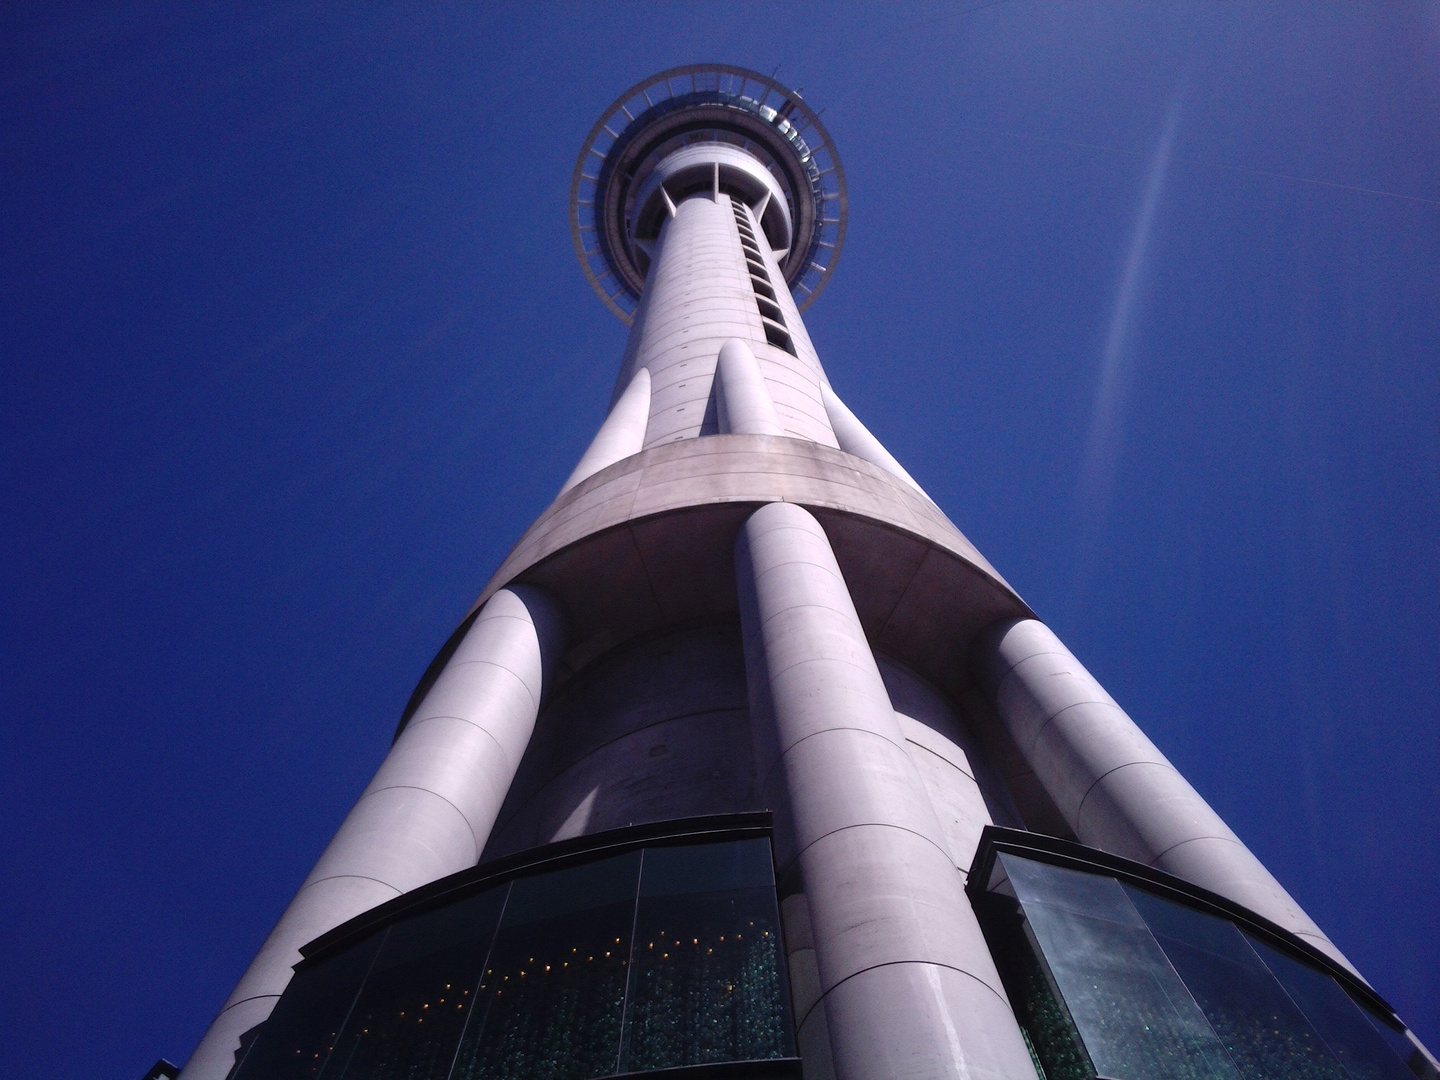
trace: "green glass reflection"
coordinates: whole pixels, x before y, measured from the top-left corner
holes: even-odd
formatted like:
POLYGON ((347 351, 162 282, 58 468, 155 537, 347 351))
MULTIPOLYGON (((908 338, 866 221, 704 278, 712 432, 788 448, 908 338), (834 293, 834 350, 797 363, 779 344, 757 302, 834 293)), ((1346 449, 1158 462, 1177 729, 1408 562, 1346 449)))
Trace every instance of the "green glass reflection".
POLYGON ((255 1031, 231 1080, 586 1080, 625 1071, 792 1057, 794 1052, 769 842, 764 838, 697 845, 658 846, 526 876, 395 921, 354 946, 299 970, 269 1020, 255 1031), (632 936, 637 925, 646 945, 632 954, 632 936))
POLYGON ((726 844, 693 845, 647 849, 644 857, 620 1071, 627 1072, 740 1060, 762 1060, 794 1055, 769 842, 763 838, 726 844))
POLYGON ((1249 942, 1280 983, 1308 1017, 1353 1080, 1412 1080, 1413 1074, 1356 1004, 1333 978, 1286 955, 1251 937, 1249 942))
POLYGON ((476 983, 490 947, 508 887, 503 886, 392 925, 323 1074, 322 1080, 444 1080, 449 1075, 457 1046, 474 1001, 476 983))
POLYGON ((1118 882, 1113 879, 1001 855, 1003 866, 1048 969, 1097 1073, 1113 1080, 1241 1080, 1217 1036, 1118 882))
POLYGON ((1229 921, 1160 899, 1141 890, 1125 887, 1246 1080, 1347 1080, 1340 1062, 1238 929, 1229 921))
POLYGON ((987 893, 977 905, 991 950, 1033 1057, 1037 1060, 1045 1080, 1093 1080, 1096 1074, 1052 977, 1039 958, 1040 951, 1017 900, 1005 891, 987 893))
POLYGON ((639 851, 515 881, 477 991, 475 1010, 462 1040, 452 1076, 459 1080, 576 1080, 614 1074, 618 1060, 627 968, 641 856, 639 851))
POLYGON ((1072 869, 1004 852, 997 854, 986 893, 975 905, 1020 1022, 1048 1080, 1187 1080, 1192 1077, 1231 1077, 1240 1080, 1408 1080, 1426 1073, 1411 1064, 1412 1048, 1403 1033, 1360 1004, 1335 977, 1245 931, 1228 918, 1171 899, 1103 873, 1072 869))

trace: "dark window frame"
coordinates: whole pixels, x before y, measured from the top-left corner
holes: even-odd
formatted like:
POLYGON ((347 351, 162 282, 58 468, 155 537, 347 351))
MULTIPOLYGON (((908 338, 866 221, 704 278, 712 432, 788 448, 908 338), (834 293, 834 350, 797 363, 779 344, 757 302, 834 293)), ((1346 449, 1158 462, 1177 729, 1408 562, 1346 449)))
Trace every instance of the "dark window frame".
POLYGON ((646 847, 667 846, 773 837, 773 813, 761 812, 688 818, 636 825, 561 841, 490 861, 437 880, 370 909, 299 947, 303 960, 294 967, 297 972, 321 962, 395 921, 442 907, 516 878, 558 869, 646 847))
POLYGON ((1103 874, 1131 883, 1167 899, 1232 922, 1283 953, 1334 978, 1347 992, 1399 1033, 1407 1029, 1393 1007, 1370 986, 1332 958, 1299 937, 1232 900, 1154 868, 1115 855, 1055 837, 991 825, 984 829, 967 877, 966 890, 974 905, 986 894, 997 854, 1006 853, 1078 871, 1103 874))

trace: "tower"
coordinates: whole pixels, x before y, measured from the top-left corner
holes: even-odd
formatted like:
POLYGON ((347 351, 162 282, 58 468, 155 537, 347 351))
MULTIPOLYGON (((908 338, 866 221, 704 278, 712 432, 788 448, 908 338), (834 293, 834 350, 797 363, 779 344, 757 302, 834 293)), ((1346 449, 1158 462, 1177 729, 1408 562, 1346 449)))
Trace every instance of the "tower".
POLYGON ((841 163, 820 120, 798 95, 752 71, 705 64, 665 72, 626 91, 589 132, 572 181, 572 236, 589 281, 631 331, 607 417, 553 503, 523 536, 417 686, 387 758, 250 966, 183 1074, 188 1079, 666 1075, 845 1077, 1400 1077, 1435 1074, 1433 1061, 1312 921, 835 394, 801 316, 827 283, 843 241, 847 204, 841 163))

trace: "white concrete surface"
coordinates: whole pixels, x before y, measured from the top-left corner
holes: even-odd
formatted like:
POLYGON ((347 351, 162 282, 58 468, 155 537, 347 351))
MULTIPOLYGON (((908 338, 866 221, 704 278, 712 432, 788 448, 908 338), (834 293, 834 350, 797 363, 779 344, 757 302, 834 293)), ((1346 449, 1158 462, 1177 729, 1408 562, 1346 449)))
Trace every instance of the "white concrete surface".
POLYGON ((823 401, 841 450, 861 458, 889 472, 902 480, 928 499, 923 489, 843 402, 827 382, 822 385, 823 401))
POLYGON ((485 606, 251 964, 181 1074, 184 1080, 223 1080, 232 1067, 241 1035, 267 1016, 290 979, 302 945, 383 901, 476 864, 529 740, 550 669, 562 645, 562 619, 552 600, 535 588, 516 586, 497 592, 485 606))
POLYGON ((560 490, 562 495, 576 485, 605 468, 637 453, 643 448, 651 403, 651 379, 647 369, 641 368, 635 374, 622 395, 617 399, 589 447, 560 490))
POLYGON ((746 343, 739 339, 730 339, 720 349, 717 364, 719 429, 726 434, 781 436, 785 434, 754 353, 746 343))
POLYGON ((739 190, 747 202, 759 204, 763 199, 773 203, 776 211, 771 220, 779 227, 781 243, 788 243, 793 227, 790 209, 780 181, 755 157, 740 147, 716 142, 704 142, 677 149, 659 162, 634 196, 631 224, 652 218, 659 210, 649 204, 668 200, 670 205, 675 205, 661 187, 678 190, 693 186, 697 178, 709 187, 715 177, 728 190, 739 190))
POLYGON ((1155 867, 1233 900, 1302 938, 1353 971, 1353 967, 1296 902, 1047 626, 1031 618, 1000 623, 977 643, 977 662, 985 688, 1020 750, 1080 842, 1155 867))
POLYGON ((943 694, 907 668, 891 659, 877 657, 879 669, 896 714, 907 750, 921 778, 957 871, 965 876, 974 859, 983 827, 994 823, 971 757, 975 750, 958 714, 943 694))
MULTIPOLYGON (((641 367, 649 370, 652 383, 652 402, 644 445, 648 448, 719 431, 712 391, 720 348, 732 338, 745 342, 755 356, 785 435, 833 447, 837 445, 821 396, 823 373, 803 330, 763 234, 757 231, 755 243, 777 286, 775 292, 800 356, 794 356, 767 341, 730 195, 722 192, 717 201, 708 194, 691 195, 678 204, 675 217, 666 219, 656 242, 641 304, 635 316, 617 384, 616 401, 641 367)), ((747 208, 740 206, 742 218, 753 223, 747 208)))
POLYGON ((1033 1067, 940 826, 915 765, 825 533, 810 513, 793 504, 771 503, 749 517, 736 544, 736 566, 753 724, 757 727, 762 790, 787 809, 777 828, 777 864, 798 863, 812 926, 820 989, 838 1080, 880 1080, 884 1078, 1033 1078, 1033 1067))

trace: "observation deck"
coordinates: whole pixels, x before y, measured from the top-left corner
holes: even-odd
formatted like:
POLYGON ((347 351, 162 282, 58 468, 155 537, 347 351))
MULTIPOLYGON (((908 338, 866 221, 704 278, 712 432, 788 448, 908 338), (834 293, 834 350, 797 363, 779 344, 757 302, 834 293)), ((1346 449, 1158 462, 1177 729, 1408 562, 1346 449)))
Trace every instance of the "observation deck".
POLYGON ((769 77, 739 67, 701 63, 670 69, 634 85, 608 107, 586 137, 572 176, 570 207, 572 241, 587 279, 612 311, 629 325, 640 299, 655 239, 668 207, 698 191, 723 191, 750 204, 775 254, 799 310, 803 312, 828 283, 845 237, 847 200, 843 168, 826 129, 799 94, 769 77))

